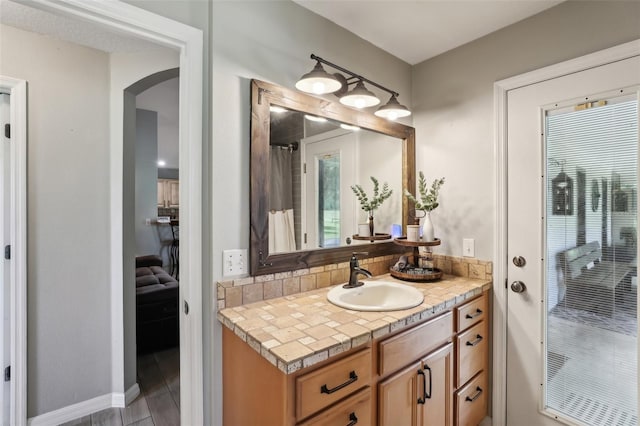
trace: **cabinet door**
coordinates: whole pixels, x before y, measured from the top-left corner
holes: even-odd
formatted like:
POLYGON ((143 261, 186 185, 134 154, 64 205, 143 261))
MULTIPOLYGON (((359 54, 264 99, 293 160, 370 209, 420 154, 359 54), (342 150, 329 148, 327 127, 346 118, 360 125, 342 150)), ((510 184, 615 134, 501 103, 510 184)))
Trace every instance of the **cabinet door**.
POLYGON ((379 426, 396 426, 400 425, 407 426, 416 425, 417 388, 418 376, 418 371, 421 370, 421 363, 417 362, 408 367, 387 379, 379 384, 378 394, 379 426))
POLYGON ((418 377, 419 382, 417 388, 418 392, 418 396, 422 396, 423 404, 418 404, 418 426, 449 426, 453 423, 453 344, 449 343, 443 347, 433 352, 422 360, 422 370, 425 374, 418 377))
POLYGON ((161 208, 166 207, 165 204, 165 182, 162 180, 158 180, 157 183, 157 206, 161 208))
POLYGON ((179 208, 179 180, 172 179, 167 181, 167 189, 166 196, 169 209, 170 208, 179 208))

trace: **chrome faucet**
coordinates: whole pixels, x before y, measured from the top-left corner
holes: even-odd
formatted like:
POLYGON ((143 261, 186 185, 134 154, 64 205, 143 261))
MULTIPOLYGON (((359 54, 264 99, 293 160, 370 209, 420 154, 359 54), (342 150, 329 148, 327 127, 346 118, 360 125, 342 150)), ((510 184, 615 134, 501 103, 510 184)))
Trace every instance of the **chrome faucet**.
POLYGON ((364 283, 358 280, 358 275, 363 275, 371 279, 372 275, 368 270, 360 267, 356 255, 361 254, 365 255, 369 253, 363 252, 359 253, 352 253, 350 261, 350 276, 349 283, 344 285, 343 288, 355 288, 364 285, 364 283))

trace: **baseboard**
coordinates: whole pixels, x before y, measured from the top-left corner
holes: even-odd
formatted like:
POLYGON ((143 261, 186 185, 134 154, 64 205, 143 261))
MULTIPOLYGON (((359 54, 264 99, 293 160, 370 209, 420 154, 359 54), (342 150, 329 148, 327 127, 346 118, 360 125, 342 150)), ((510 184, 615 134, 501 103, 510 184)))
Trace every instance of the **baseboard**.
POLYGON ((138 384, 139 383, 134 383, 125 393, 125 405, 123 406, 127 406, 135 400, 140 394, 140 388, 138 384))
POLYGON ((71 405, 46 413, 28 419, 28 426, 53 426, 73 420, 78 419, 96 412, 112 407, 113 394, 107 394, 71 405))
POLYGON ((115 392, 107 394, 65 407, 28 419, 28 426, 52 426, 78 419, 103 410, 114 407, 125 407, 138 397, 140 390, 138 383, 134 383, 126 392, 115 392))

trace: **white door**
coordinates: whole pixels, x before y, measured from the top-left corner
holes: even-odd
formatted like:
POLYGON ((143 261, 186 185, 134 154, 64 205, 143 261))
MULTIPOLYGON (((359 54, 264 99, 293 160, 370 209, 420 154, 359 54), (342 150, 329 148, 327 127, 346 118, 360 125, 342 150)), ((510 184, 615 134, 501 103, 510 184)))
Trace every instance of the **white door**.
MULTIPOLYGON (((583 321, 569 318, 562 323, 568 334, 558 338, 548 313, 566 301, 562 273, 553 277, 558 254, 549 249, 557 237, 551 232, 566 232, 562 237, 567 248, 576 246, 577 205, 571 205, 571 214, 549 216, 546 212, 553 206, 553 199, 547 195, 552 188, 552 180, 562 172, 574 173, 583 166, 586 171, 588 211, 591 211, 592 187, 592 177, 601 183, 600 175, 605 172, 576 163, 575 145, 561 143, 555 146, 553 156, 548 155, 547 118, 563 108, 628 94, 637 100, 637 86, 640 82, 640 59, 636 57, 509 91, 507 95, 507 156, 508 160, 507 183, 507 272, 509 289, 507 299, 507 319, 506 424, 510 426, 554 425, 560 422, 570 424, 614 424, 635 425, 637 421, 637 387, 621 390, 629 393, 635 407, 635 418, 630 407, 616 407, 600 397, 612 397, 611 385, 625 371, 637 371, 637 345, 631 345, 633 353, 621 360, 622 345, 617 336, 608 339, 598 332, 601 328, 585 325, 583 321), (551 346, 556 344, 571 346, 596 355, 603 346, 611 350, 610 358, 592 357, 590 362, 551 346), (565 231, 547 231, 552 219, 564 221, 565 231), (607 380, 591 381, 586 379, 593 372, 605 374, 607 380), (526 262, 523 266, 517 266, 513 259, 521 256, 526 262), (560 379, 560 396, 552 385, 560 379), (567 375, 572 369, 574 376, 567 375)), ((574 204, 578 198, 572 193, 578 188, 575 179, 569 196, 574 204)), ((600 222, 587 222, 587 227, 596 226, 600 231, 603 223, 600 215, 600 222)), ((602 155, 600 161, 614 168, 607 157, 602 155)), ((595 209, 602 208, 602 199, 598 199, 595 209)), ((610 193, 606 209, 612 210, 610 193)), ((575 315, 583 315, 582 309, 574 309, 575 315)), ((591 271, 593 265, 585 265, 584 271, 591 271)), ((633 157, 637 164, 637 145, 633 157)), ((588 232, 591 239, 599 233, 588 232)), ((637 170, 634 186, 637 194, 637 170)), ((614 148, 609 156, 616 156, 614 148)))
MULTIPOLYGON (((2 93, 0 97, 0 141, 1 145, 0 150, 0 197, 1 201, 0 210, 0 247, 3 251, 10 240, 9 226, 10 214, 10 185, 11 167, 10 144, 5 135, 5 127, 10 121, 9 95, 2 93)), ((2 344, 0 352, 0 371, 4 373, 5 368, 9 365, 11 352, 10 323, 10 291, 11 285, 10 268, 4 257, 0 262, 0 277, 2 277, 2 288, 0 292, 0 318, 2 318, 2 326, 0 330, 0 340, 2 344)), ((2 373, 0 391, 0 419, 3 425, 9 424, 10 408, 10 381, 4 381, 4 375, 2 373)))
POLYGON ((303 239, 303 247, 310 249, 320 247, 336 247, 344 244, 347 237, 357 233, 355 229, 355 219, 352 193, 350 187, 357 175, 355 156, 356 135, 341 129, 304 139, 302 143, 303 149, 302 158, 305 163, 302 169, 306 170, 302 181, 304 206, 303 204, 302 233, 307 236, 303 239))

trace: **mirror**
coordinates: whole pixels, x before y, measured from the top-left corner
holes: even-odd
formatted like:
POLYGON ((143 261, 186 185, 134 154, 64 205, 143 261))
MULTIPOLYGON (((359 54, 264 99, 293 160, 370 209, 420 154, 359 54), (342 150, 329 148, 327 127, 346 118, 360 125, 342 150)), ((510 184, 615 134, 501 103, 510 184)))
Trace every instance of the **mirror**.
POLYGON ((340 104, 260 81, 252 80, 251 158, 251 274, 255 275, 292 270, 333 263, 347 262, 352 251, 368 252, 370 257, 402 251, 390 238, 375 243, 354 239, 359 224, 367 223, 367 217, 349 186, 360 183, 367 194, 372 194, 373 185, 369 176, 375 176, 382 186, 386 181, 394 192, 374 213, 375 233, 402 234, 408 222, 409 202, 402 194, 404 188, 415 188, 415 132, 412 127, 379 118, 370 113, 351 109, 340 104))

